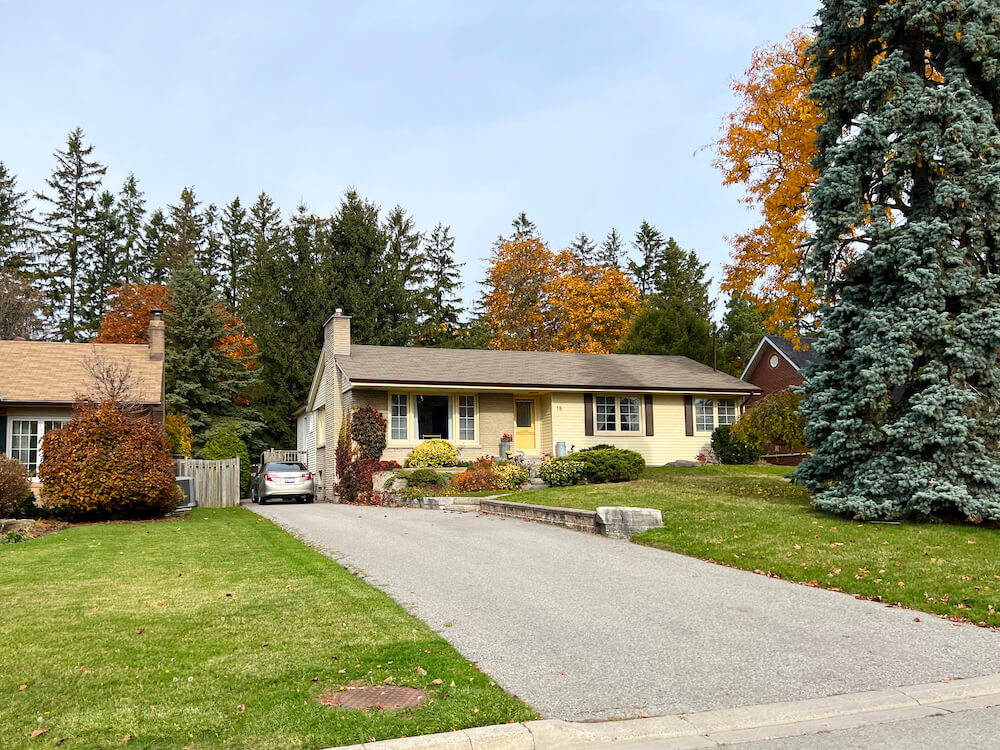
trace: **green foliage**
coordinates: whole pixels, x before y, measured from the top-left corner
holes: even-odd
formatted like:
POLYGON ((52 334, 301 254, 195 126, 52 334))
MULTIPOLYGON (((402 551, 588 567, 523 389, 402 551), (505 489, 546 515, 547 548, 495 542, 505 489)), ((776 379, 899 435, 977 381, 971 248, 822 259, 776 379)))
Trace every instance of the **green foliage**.
POLYGON ((27 494, 30 494, 30 483, 25 465, 0 453, 0 518, 6 518, 15 517, 16 511, 20 509, 21 505, 27 494))
POLYGON ((360 459, 380 460, 387 441, 387 420, 379 410, 370 406, 365 406, 354 410, 351 416, 351 434, 358 447, 358 455, 360 459))
POLYGON ((250 472, 251 468, 248 447, 240 437, 236 426, 229 424, 210 433, 201 452, 201 458, 209 460, 224 460, 238 457, 240 461, 240 484, 242 497, 248 495, 250 483, 250 472))
POLYGON ((645 305, 633 322, 630 329, 622 341, 619 352, 627 354, 653 354, 682 355, 703 363, 712 363, 713 345, 710 326, 707 320, 699 315, 688 303, 678 300, 666 300, 654 296, 645 305))
POLYGON ((718 341, 717 361, 719 369, 739 378, 763 337, 771 333, 762 325, 768 313, 759 311, 752 303, 737 294, 733 294, 728 301, 718 341))
POLYGON ((449 475, 443 474, 429 468, 421 468, 408 472, 400 472, 407 480, 408 486, 420 487, 439 486, 444 486, 448 483, 449 475))
POLYGON ((133 418, 123 412, 120 404, 109 401, 95 405, 79 403, 70 422, 65 427, 51 431, 46 435, 44 456, 38 470, 43 485, 42 498, 54 511, 57 517, 76 520, 105 520, 162 516, 174 508, 174 466, 165 434, 160 427, 144 419, 133 418))
POLYGON ((450 343, 455 337, 460 328, 460 320, 463 310, 458 289, 462 286, 460 270, 465 264, 455 263, 454 252, 455 240, 450 233, 450 227, 438 222, 423 245, 421 272, 425 285, 421 303, 421 314, 417 340, 420 345, 437 346, 450 343))
POLYGON ((26 193, 18 190, 15 176, 0 160, 0 273, 17 274, 28 270, 31 262, 31 253, 35 239, 34 222, 31 209, 27 201, 26 193))
POLYGON ((342 478, 347 468, 353 459, 355 452, 353 447, 350 429, 350 419, 344 418, 341 422, 341 426, 335 451, 335 468, 337 477, 342 478))
POLYGON ((166 414, 165 423, 165 431, 172 454, 191 457, 192 453, 193 434, 184 414, 166 414))
MULTIPOLYGON (((588 482, 595 483, 621 482, 635 480, 640 476, 645 466, 645 461, 641 454, 634 451, 614 448, 576 452, 568 457, 585 465, 585 475, 588 482)), ((551 459, 557 461, 563 459, 551 459)))
POLYGON ((543 462, 539 468, 539 475, 545 482, 554 487, 570 486, 585 481, 587 464, 572 457, 567 456, 553 458, 543 462))
POLYGON ((455 466, 458 460, 458 453, 456 447, 448 441, 443 439, 433 439, 423 441, 413 448, 407 457, 405 464, 408 467, 440 467, 455 466))
POLYGON ((1000 401, 1000 288, 996 256, 1000 241, 1000 35, 1000 13, 994 0, 942 3, 930 0, 858 3, 828 0, 820 8, 814 54, 816 70, 812 93, 826 119, 819 132, 818 183, 809 194, 815 239, 808 260, 811 274, 830 305, 820 316, 824 335, 815 345, 820 359, 808 377, 802 411, 812 455, 795 472, 820 508, 864 519, 921 517, 962 518, 977 522, 1000 520, 1000 422, 995 405, 1000 401))
POLYGON ((501 489, 518 490, 528 479, 528 469, 511 462, 502 462, 493 468, 496 487, 501 489))
POLYGON ((780 446, 783 452, 800 452, 806 450, 805 421, 798 411, 803 397, 787 389, 766 396, 755 403, 740 419, 732 430, 733 437, 744 442, 756 442, 769 452, 772 446, 780 446))
POLYGON ((720 463, 727 465, 739 465, 756 463, 760 459, 761 453, 760 437, 753 433, 744 432, 740 435, 736 434, 734 428, 730 425, 720 425, 713 431, 711 441, 713 451, 720 463))

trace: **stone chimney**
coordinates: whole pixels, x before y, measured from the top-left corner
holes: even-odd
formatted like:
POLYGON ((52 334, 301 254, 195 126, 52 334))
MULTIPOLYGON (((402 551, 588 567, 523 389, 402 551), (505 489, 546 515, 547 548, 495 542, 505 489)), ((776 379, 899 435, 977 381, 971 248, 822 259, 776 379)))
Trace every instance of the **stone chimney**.
POLYGON ((163 318, 163 310, 159 309, 152 309, 152 318, 148 327, 149 360, 163 361, 165 352, 165 324, 163 318))
POLYGON ((324 331, 325 348, 335 355, 350 356, 351 352, 351 317, 343 314, 342 309, 338 308, 325 324, 324 331))

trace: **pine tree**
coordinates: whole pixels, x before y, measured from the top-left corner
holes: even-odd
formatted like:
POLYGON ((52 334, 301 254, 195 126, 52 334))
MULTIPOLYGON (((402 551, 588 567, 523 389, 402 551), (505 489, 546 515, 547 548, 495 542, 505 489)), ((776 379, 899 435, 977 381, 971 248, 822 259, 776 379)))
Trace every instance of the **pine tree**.
POLYGON ((706 364, 713 364, 712 330, 709 322, 695 312, 691 306, 683 301, 656 298, 647 303, 635 318, 628 332, 622 341, 619 351, 626 354, 652 354, 685 356, 706 364))
POLYGON ((169 220, 166 225, 166 232, 163 252, 159 257, 155 274, 158 279, 169 278, 173 270, 191 258, 197 262, 202 256, 205 240, 205 217, 199 209, 200 203, 197 199, 193 187, 186 187, 182 189, 178 203, 168 207, 169 220))
POLYGON ((610 268, 620 269, 622 259, 625 255, 625 250, 624 243, 616 228, 612 228, 598 249, 596 256, 596 262, 603 267, 610 268))
POLYGON ((696 313, 706 319, 710 319, 713 305, 709 296, 709 286, 712 280, 704 278, 709 264, 701 262, 696 252, 683 250, 671 236, 660 251, 650 282, 655 294, 665 299, 679 300, 689 304, 696 313))
POLYGON ((522 240, 533 239, 540 239, 540 237, 537 226, 529 219, 523 210, 514 219, 511 224, 513 230, 510 236, 499 235, 495 241, 493 246, 495 250, 505 243, 522 240))
POLYGON ((38 193, 37 198, 50 206, 42 218, 45 229, 40 256, 41 268, 38 273, 48 301, 57 319, 59 334, 67 341, 77 340, 81 333, 79 328, 80 284, 89 262, 92 250, 94 217, 96 209, 96 193, 107 168, 90 159, 94 146, 84 146, 84 132, 77 127, 67 135, 66 149, 55 151, 57 165, 47 183, 50 193, 38 193))
POLYGON ((735 293, 728 300, 718 340, 718 362, 719 368, 737 377, 741 375, 760 342, 762 337, 771 333, 764 327, 764 322, 768 315, 766 311, 760 311, 751 302, 735 293))
POLYGON ((422 274, 424 282, 424 302, 418 338, 420 344, 426 346, 446 345, 456 337, 460 327, 459 320, 463 311, 457 291, 461 287, 460 270, 464 265, 455 262, 454 254, 455 240, 450 233, 450 227, 438 222, 431 232, 424 245, 422 274))
POLYGON ((585 232, 580 232, 574 239, 569 248, 582 265, 589 266, 597 264, 597 247, 595 242, 589 238, 585 232))
POLYGON ((138 264, 143 272, 144 280, 154 284, 165 284, 169 279, 169 264, 166 256, 169 239, 169 229, 167 221, 162 209, 156 209, 150 216, 143 229, 142 252, 142 261, 138 264))
POLYGON ((90 338, 97 333, 105 309, 109 288, 122 282, 128 272, 129 264, 125 254, 121 219, 114 195, 108 191, 103 191, 98 197, 94 216, 90 259, 80 287, 80 332, 86 338, 90 338))
POLYGON ((117 201, 117 209, 119 220, 125 269, 124 276, 127 283, 139 283, 151 274, 151 264, 144 250, 143 234, 145 215, 145 198, 134 175, 130 172, 119 193, 117 201))
POLYGON ((415 332, 420 308, 423 260, 420 253, 422 235, 416 228, 414 220, 403 208, 397 205, 387 215, 383 227, 387 240, 387 247, 382 288, 383 300, 383 318, 388 329, 386 339, 401 345, 410 343, 415 332))
POLYGON ((816 347, 821 360, 807 379, 803 410, 812 456, 797 471, 818 507, 866 520, 952 515, 978 522, 1000 520, 1000 367, 997 363, 1000 340, 1000 10, 994 0, 941 3, 931 0, 884 1, 825 0, 820 10, 817 41, 811 50, 817 65, 812 94, 827 120, 819 132, 818 183, 809 196, 816 235, 809 260, 813 276, 831 306, 822 315, 823 335, 816 347))
POLYGON ((629 259, 628 264, 628 269, 643 299, 654 292, 654 283, 661 261, 661 254, 667 243, 662 234, 657 228, 644 220, 635 235, 633 245, 639 253, 639 261, 629 259))
POLYGON ((224 305, 213 291, 209 280, 190 256, 174 269, 170 285, 171 311, 167 316, 166 405, 169 412, 185 414, 198 442, 212 426, 224 421, 245 420, 254 413, 237 404, 239 397, 247 392, 257 379, 255 371, 247 366, 246 358, 238 356, 232 351, 219 346, 226 334, 224 305))
POLYGON ((223 294, 231 309, 236 310, 242 298, 242 281, 245 267, 250 257, 250 248, 249 227, 247 221, 247 214, 238 196, 223 208, 221 219, 221 248, 219 270, 219 282, 223 290, 223 294))
POLYGON ((0 161, 0 273, 23 273, 29 270, 34 241, 33 214, 27 202, 26 193, 18 191, 15 175, 8 170, 4 163, 0 161))
POLYGON ((214 286, 219 284, 223 277, 223 267, 224 263, 222 249, 223 238, 219 211, 215 204, 209 204, 202 215, 203 231, 203 241, 196 253, 195 259, 198 264, 209 277, 214 286))

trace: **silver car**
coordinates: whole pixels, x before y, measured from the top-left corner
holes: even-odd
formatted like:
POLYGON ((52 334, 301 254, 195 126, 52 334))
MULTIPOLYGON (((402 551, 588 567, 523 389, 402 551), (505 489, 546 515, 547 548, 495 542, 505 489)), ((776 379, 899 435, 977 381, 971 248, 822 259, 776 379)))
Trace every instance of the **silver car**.
POLYGON ((262 466, 253 479, 251 487, 251 501, 263 505, 272 500, 297 500, 301 502, 312 503, 315 497, 315 484, 313 474, 302 463, 270 462, 262 466))

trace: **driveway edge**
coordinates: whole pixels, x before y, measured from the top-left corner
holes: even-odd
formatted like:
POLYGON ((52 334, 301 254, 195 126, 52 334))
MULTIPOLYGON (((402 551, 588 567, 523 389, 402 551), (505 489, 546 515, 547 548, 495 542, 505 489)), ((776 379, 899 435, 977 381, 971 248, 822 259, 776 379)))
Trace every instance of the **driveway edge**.
POLYGON ((333 750, 572 750, 657 741, 657 749, 714 747, 724 743, 743 742, 853 728, 862 726, 1000 706, 1000 674, 803 700, 667 716, 603 722, 574 722, 552 719, 474 728, 460 731, 387 740, 328 749, 333 750))

